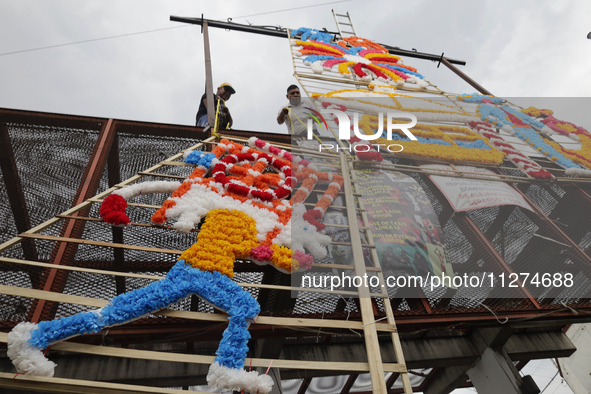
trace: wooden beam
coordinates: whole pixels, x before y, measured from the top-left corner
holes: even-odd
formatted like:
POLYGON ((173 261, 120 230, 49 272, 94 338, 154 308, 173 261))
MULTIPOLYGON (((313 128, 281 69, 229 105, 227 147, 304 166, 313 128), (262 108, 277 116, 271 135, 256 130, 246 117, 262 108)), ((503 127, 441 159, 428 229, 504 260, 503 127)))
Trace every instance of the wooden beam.
POLYGON ((18 236, 24 238, 41 239, 69 243, 89 245, 104 247, 120 248, 125 249, 146 251, 147 252, 163 253, 168 254, 180 255, 184 252, 178 250, 174 250, 139 246, 132 245, 111 243, 107 242, 87 240, 74 238, 62 237, 39 234, 31 234, 23 233, 18 236))
MULTIPOLYGON (((179 394, 187 392, 182 390, 144 386, 114 383, 62 378, 33 376, 21 374, 17 375, 9 373, 0 372, 0 387, 17 390, 25 390, 29 392, 58 393, 86 393, 90 394, 129 393, 179 394)), ((199 391, 192 391, 193 393, 202 394, 207 393, 199 391)))
MULTIPOLYGON (((374 393, 383 394, 387 393, 384 376, 384 372, 376 328, 375 318, 368 287, 359 287, 359 302, 363 325, 364 336, 372 386, 374 393)), ((360 237, 352 235, 359 234, 357 215, 352 194, 353 192, 348 161, 344 153, 340 151, 341 170, 344 180, 343 184, 344 188, 347 211, 347 215, 350 228, 354 263, 355 267, 355 274, 360 277, 366 276, 366 270, 364 257, 360 237)), ((406 371, 405 364, 400 364, 400 372, 406 371)))
MULTIPOLYGON (((99 308, 106 306, 109 302, 105 300, 33 289, 29 289, 12 286, 0 285, 0 294, 4 294, 29 298, 38 298, 58 302, 89 306, 99 308)), ((349 320, 310 319, 266 316, 258 316, 253 324, 302 327, 324 328, 353 329, 359 330, 364 328, 362 322, 349 320)), ((194 320, 227 322, 227 314, 217 314, 171 310, 165 309, 153 314, 158 315, 188 319, 194 320)), ((391 332, 396 329, 387 323, 376 323, 376 330, 386 332, 391 332)))
POLYGON ((212 67, 211 62, 210 47, 208 27, 208 23, 204 22, 202 26, 203 37, 204 43, 204 57, 205 61, 206 81, 206 104, 208 119, 208 123, 211 129, 214 127, 215 119, 214 97, 215 93, 213 90, 212 67))
MULTIPOLYGON (((166 352, 141 350, 89 345, 62 341, 51 346, 52 350, 63 351, 96 355, 138 359, 156 360, 161 361, 190 363, 197 364, 212 364, 216 356, 211 356, 166 352)), ((257 358, 245 360, 245 366, 260 367, 268 368, 272 361, 273 368, 288 369, 322 370, 337 371, 345 370, 365 372, 369 371, 369 363, 361 362, 310 361, 294 360, 276 360, 257 358)), ((384 370, 388 372, 398 372, 400 368, 399 364, 383 364, 384 370)), ((0 333, 0 342, 7 343, 7 333, 0 333)))

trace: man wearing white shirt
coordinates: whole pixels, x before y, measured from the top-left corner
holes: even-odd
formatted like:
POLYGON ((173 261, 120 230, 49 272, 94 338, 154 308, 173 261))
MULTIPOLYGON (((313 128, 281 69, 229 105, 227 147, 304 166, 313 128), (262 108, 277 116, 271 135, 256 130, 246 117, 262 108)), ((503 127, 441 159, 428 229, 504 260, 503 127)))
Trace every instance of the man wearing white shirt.
POLYGON ((287 90, 287 94, 286 96, 289 102, 288 106, 283 106, 279 111, 277 118, 278 125, 285 123, 288 129, 288 133, 298 138, 306 138, 307 134, 307 120, 312 118, 308 113, 312 112, 303 106, 301 100, 301 96, 299 88, 295 85, 290 85, 287 90))

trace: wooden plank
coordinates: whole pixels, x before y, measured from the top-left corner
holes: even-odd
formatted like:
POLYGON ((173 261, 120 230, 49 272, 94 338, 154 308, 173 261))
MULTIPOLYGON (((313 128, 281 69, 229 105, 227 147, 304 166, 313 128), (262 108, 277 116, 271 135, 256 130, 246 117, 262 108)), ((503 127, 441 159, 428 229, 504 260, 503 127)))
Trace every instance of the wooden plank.
MULTIPOLYGON (((403 389, 405 394, 412 394, 413 392, 411 383, 407 371, 403 352, 402 350, 400 338, 396 329, 391 334, 391 339, 393 346, 396 359, 398 363, 406 368, 400 373, 403 389)), ((391 303, 387 293, 387 289, 384 285, 384 278, 381 272, 378 275, 382 289, 382 291, 386 293, 383 299, 383 303, 387 318, 387 322, 394 327, 396 327, 395 319, 391 303)), ((376 247, 370 250, 373 262, 377 267, 381 267, 376 247)), ((361 217, 364 224, 369 226, 370 222, 366 211, 365 210, 361 213, 361 217)), ((370 228, 366 233, 368 242, 373 245, 374 241, 372 230, 370 228)), ((359 204, 360 208, 364 208, 364 204, 362 199, 359 199, 359 204)), ((356 176, 355 171, 351 171, 351 175, 355 180, 356 176)), ((393 382, 386 385, 389 390, 393 382)))
MULTIPOLYGON (((57 217, 62 218, 68 219, 81 220, 99 222, 104 222, 104 220, 99 218, 93 218, 80 216, 64 215, 56 215, 57 217)), ((168 230, 172 228, 166 226, 149 223, 144 223, 130 222, 128 226, 134 226, 149 227, 162 229, 166 229, 168 230)), ((200 231, 197 229, 191 229, 190 232, 194 232, 198 233, 200 231)))
POLYGON ((31 234, 23 233, 18 236, 25 238, 41 239, 53 241, 57 241, 74 243, 94 246, 107 247, 119 248, 126 249, 169 254, 181 255, 184 251, 147 247, 130 245, 88 240, 54 236, 39 234, 31 234))
MULTIPOLYGON (((99 194, 92 198, 87 200, 80 204, 60 214, 65 215, 71 215, 86 207, 94 202, 100 202, 103 198, 107 196, 117 189, 117 187, 112 187, 99 194)), ((62 219, 55 217, 21 234, 34 234, 43 230, 61 221, 62 219)), ((167 161, 175 160, 183 156, 183 153, 188 150, 194 150, 208 142, 214 140, 216 137, 209 137, 209 138, 196 144, 185 150, 168 158, 167 161)), ((0 252, 18 244, 23 241, 23 237, 18 236, 0 245, 0 252)), ((142 178, 144 175, 136 175, 124 181, 121 185, 126 186, 142 178)), ((143 172, 149 173, 155 171, 163 166, 160 162, 152 167, 143 172)))
MULTIPOLYGON (((50 346, 52 350, 66 351, 70 352, 104 356, 139 359, 173 362, 180 362, 196 364, 210 364, 214 362, 215 356, 211 356, 166 352, 118 348, 82 344, 63 341, 50 346)), ((260 367, 267 367, 272 363, 273 368, 290 369, 322 370, 343 371, 341 370, 368 372, 368 363, 362 362, 311 361, 299 360, 290 360, 253 358, 245 360, 245 366, 260 367)), ((384 364, 384 370, 388 372, 399 372, 401 368, 398 364, 392 363, 384 364)), ((0 333, 0 342, 6 343, 7 333, 0 333)))
MULTIPOLYGON (((86 393, 90 394, 125 393, 140 393, 175 394, 187 393, 187 391, 173 389, 105 382, 49 377, 44 377, 0 372, 0 387, 18 390, 26 390, 32 392, 55 393, 86 393)), ((197 391, 190 391, 193 393, 202 394, 206 394, 205 392, 197 391)))
MULTIPOLYGON (((0 285, 0 294, 41 299, 52 301, 88 306, 99 308, 106 306, 109 302, 105 300, 40 290, 23 288, 14 286, 0 285)), ((313 327, 353 329, 361 330, 363 326, 361 322, 348 320, 309 319, 299 318, 291 318, 267 316, 258 316, 254 324, 308 327, 313 327)), ((227 314, 219 314, 172 310, 164 309, 152 314, 156 315, 204 321, 227 322, 227 314)), ((396 329, 389 324, 383 323, 377 324, 380 331, 391 332, 396 329)))
POLYGON ((164 160, 166 161, 162 161, 161 164, 169 166, 179 166, 190 167, 194 167, 193 165, 178 161, 174 161, 164 160))
POLYGON ((204 54, 206 77, 206 106, 208 118, 208 123, 211 129, 214 127, 215 115, 215 111, 214 107, 215 103, 214 96, 217 93, 213 91, 212 66, 210 51, 210 44, 209 40, 208 23, 204 21, 202 25, 202 29, 204 44, 204 54))
MULTIPOLYGON (((135 274, 117 271, 99 270, 89 268, 75 267, 65 265, 57 265, 32 261, 12 259, 0 257, 0 261, 4 261, 12 263, 29 265, 54 269, 61 269, 69 271, 76 271, 104 275, 111 275, 119 277, 124 277, 146 279, 157 280, 164 279, 164 276, 158 276, 135 274)), ((298 287, 273 285, 258 283, 243 283, 237 282, 240 287, 252 287, 266 289, 289 291, 301 291, 313 293, 338 294, 356 297, 358 293, 354 291, 338 290, 331 290, 319 289, 312 287, 298 287)), ((353 269, 353 265, 324 264, 319 263, 313 263, 313 267, 341 269, 353 269)), ((374 267, 368 267, 368 271, 380 271, 374 267)))
POLYGON ((174 179, 184 180, 188 177, 186 176, 168 175, 166 174, 154 173, 138 172, 138 174, 142 175, 158 177, 164 177, 174 179))
MULTIPOLYGON (((384 374, 385 370, 383 366, 372 303, 371 302, 369 288, 362 286, 358 288, 360 310, 363 324, 364 336, 371 380, 373 393, 382 394, 387 394, 388 390, 385 384, 384 374)), ((350 175, 350 171, 349 164, 343 152, 341 152, 341 160, 342 172, 344 179, 344 188, 348 219, 351 233, 355 235, 359 233, 357 217, 350 175)), ((365 261, 362 248, 360 237, 351 237, 356 276, 363 277, 366 273, 365 261)), ((400 365, 400 371, 406 371, 405 365, 400 365)))

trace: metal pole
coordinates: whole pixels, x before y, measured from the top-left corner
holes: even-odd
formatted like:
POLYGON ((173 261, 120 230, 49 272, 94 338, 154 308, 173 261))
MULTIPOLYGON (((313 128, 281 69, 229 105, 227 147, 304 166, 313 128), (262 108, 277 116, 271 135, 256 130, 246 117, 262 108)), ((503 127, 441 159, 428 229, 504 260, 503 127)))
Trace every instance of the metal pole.
MULTIPOLYGON (((287 38, 286 33, 287 29, 261 26, 245 25, 232 22, 225 22, 221 21, 207 20, 200 18, 190 18, 186 17, 170 16, 170 20, 173 21, 201 25, 207 23, 212 27, 265 35, 282 38, 287 38)), ((383 44, 379 44, 386 48, 390 54, 435 61, 440 61, 441 56, 439 55, 419 52, 411 50, 407 50, 392 46, 383 44)), ((451 63, 460 65, 464 65, 467 63, 463 60, 451 59, 446 59, 451 63)), ((340 34, 338 32, 322 31, 334 35, 340 34)))

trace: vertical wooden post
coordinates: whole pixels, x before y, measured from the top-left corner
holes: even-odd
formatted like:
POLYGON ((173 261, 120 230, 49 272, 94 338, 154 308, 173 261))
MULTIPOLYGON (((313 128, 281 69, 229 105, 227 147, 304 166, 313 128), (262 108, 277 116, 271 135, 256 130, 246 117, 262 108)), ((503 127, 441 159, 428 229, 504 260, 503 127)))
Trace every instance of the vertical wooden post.
MULTIPOLYGON (((388 393, 386 385, 375 321, 375 316, 373 310, 369 289, 363 286, 358 287, 359 295, 359 301, 364 333, 365 342, 373 393, 385 394, 388 393)), ((366 274, 366 270, 361 241, 359 234, 358 224, 348 162, 345 155, 341 150, 340 157, 342 174, 344 178, 344 189, 352 248, 356 275, 362 277, 366 274)))
MULTIPOLYGON (((404 356, 398 331, 391 333, 391 338, 397 363, 403 365, 405 370, 399 374, 401 378, 404 394, 412 394, 413 391, 406 367, 404 356)), ((391 302, 386 290, 384 278, 382 272, 378 272, 383 299, 382 299, 388 323, 396 327, 394 314, 391 302)), ((361 211, 361 216, 364 226, 370 227, 370 223, 364 205, 363 201, 360 197, 357 202, 361 211)), ((376 248, 374 246, 370 252, 375 266, 381 268, 376 248)), ((386 390, 389 390, 394 382, 397 378, 398 374, 393 373, 386 383, 386 390)), ((375 245, 372 230, 367 228, 366 232, 367 240, 370 245, 375 245)), ((353 181, 358 181, 355 172, 351 166, 350 173, 353 181)))
POLYGON ((209 40, 208 27, 208 23, 204 21, 203 24, 204 50, 205 61, 206 77, 206 102, 208 118, 208 124, 213 127, 215 120, 214 95, 212 77, 211 59, 210 52, 209 40))
POLYGON ((464 80, 482 94, 489 95, 493 96, 494 95, 480 85, 452 64, 442 55, 440 62, 450 69, 453 72, 464 80))

